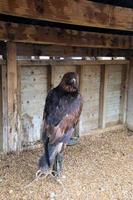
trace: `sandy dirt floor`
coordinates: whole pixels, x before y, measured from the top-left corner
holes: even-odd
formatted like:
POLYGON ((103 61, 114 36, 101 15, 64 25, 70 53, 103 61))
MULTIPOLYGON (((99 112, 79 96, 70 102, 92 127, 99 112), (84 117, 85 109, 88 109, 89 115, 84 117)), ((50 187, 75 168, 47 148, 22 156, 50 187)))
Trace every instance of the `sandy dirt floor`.
POLYGON ((64 199, 65 200, 133 200, 133 136, 126 132, 128 131, 120 130, 122 131, 111 131, 103 133, 96 135, 86 136, 82 137, 79 144, 71 147, 68 147, 65 154, 65 158, 63 168, 63 176, 61 180, 66 190, 63 192, 63 196, 59 196, 61 193, 61 185, 59 184, 51 177, 33 182, 29 187, 24 187, 34 179, 35 173, 37 169, 37 163, 39 158, 42 153, 42 149, 35 150, 24 152, 19 155, 14 155, 12 154, 0 159, 0 200, 45 200, 50 199, 49 196, 51 192, 57 195, 54 199, 51 195, 51 200, 57 199, 60 200, 64 199))

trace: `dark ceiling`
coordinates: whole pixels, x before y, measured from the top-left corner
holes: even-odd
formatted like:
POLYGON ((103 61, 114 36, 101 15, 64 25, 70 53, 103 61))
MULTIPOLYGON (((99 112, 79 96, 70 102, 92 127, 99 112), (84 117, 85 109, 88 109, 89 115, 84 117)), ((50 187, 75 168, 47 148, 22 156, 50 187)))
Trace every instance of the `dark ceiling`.
POLYGON ((133 8, 133 0, 90 0, 93 1, 101 3, 113 5, 118 6, 130 8, 133 8))

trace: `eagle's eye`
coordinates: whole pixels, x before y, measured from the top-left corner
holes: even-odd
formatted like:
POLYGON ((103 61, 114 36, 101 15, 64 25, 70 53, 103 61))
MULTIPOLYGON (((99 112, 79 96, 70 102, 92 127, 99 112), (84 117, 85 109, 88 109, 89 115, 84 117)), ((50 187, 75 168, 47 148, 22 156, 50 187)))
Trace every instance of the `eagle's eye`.
POLYGON ((75 85, 76 83, 76 78, 72 78, 68 80, 67 83, 67 84, 71 85, 75 85))

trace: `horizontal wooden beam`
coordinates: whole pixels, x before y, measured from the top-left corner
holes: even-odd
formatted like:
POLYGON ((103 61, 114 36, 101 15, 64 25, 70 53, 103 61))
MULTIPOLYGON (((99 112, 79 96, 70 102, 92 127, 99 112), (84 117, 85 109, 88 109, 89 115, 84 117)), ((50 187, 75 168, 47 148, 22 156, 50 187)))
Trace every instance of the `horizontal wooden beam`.
MULTIPOLYGON (((94 57, 103 56, 120 57, 133 57, 133 50, 127 49, 109 49, 99 48, 73 47, 69 46, 51 45, 47 45, 31 44, 17 43, 17 56, 30 56, 58 56, 62 57, 80 56, 87 57, 85 56, 94 57)), ((5 55, 6 53, 5 45, 0 43, 0 55, 5 55)))
POLYGON ((35 25, 20 24, 3 22, 1 20, 0 25, 0 40, 7 41, 21 42, 28 43, 49 44, 53 44, 67 46, 87 47, 102 48, 109 48, 128 49, 132 49, 133 47, 133 36, 128 36, 118 35, 108 34, 96 33, 81 31, 65 29, 58 28, 54 28, 35 25))
POLYGON ((61 56, 65 57, 74 56, 88 56, 92 57, 103 56, 110 56, 114 57, 118 56, 122 57, 126 56, 131 57, 133 56, 133 50, 127 49, 113 49, 95 48, 76 47, 65 46, 53 45, 46 45, 28 44, 18 43, 17 46, 17 55, 20 56, 61 56))
POLYGON ((39 65, 44 65, 48 66, 50 65, 55 66, 53 65, 58 66, 56 65, 61 66, 66 66, 79 65, 77 66, 82 65, 80 66, 85 65, 89 65, 87 66, 92 65, 114 65, 118 64, 121 65, 125 65, 125 66, 130 63, 129 62, 128 60, 91 60, 93 61, 87 60, 27 60, 29 61, 25 60, 19 60, 17 61, 18 65, 21 65, 25 66, 23 65, 30 66, 37 65, 41 66, 39 65))
POLYGON ((126 8, 99 3, 94 2, 86 0, 33 0, 31 1, 27 0, 23 0, 20 4, 20 0, 13 0, 15 1, 7 0, 1 0, 0 3, 0 13, 15 16, 17 16, 48 21, 63 23, 78 25, 93 27, 107 28, 111 29, 124 30, 133 31, 133 10, 129 8, 126 8))

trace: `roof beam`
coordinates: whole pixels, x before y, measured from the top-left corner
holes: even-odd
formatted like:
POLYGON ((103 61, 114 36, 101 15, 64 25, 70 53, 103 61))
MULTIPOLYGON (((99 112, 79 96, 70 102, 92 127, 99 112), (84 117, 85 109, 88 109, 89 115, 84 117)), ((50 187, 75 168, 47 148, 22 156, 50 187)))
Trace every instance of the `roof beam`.
POLYGON ((3 14, 14 16, 24 17, 32 19, 36 19, 54 22, 64 23, 69 24, 86 26, 91 27, 95 27, 113 29, 129 31, 133 31, 133 9, 109 5, 90 1, 86 0, 36 0, 28 1, 30 0, 23 0, 20 4, 20 0, 13 0, 15 1, 7 0, 1 0, 0 3, 0 13, 3 14))
POLYGON ((47 44, 53 44, 67 46, 87 47, 102 48, 109 48, 128 49, 133 49, 133 36, 128 36, 118 35, 108 34, 96 33, 80 31, 49 27, 40 26, 36 25, 31 25, 12 23, 2 22, 1 20, 0 25, 0 40, 5 41, 5 40, 9 41, 20 42, 28 43, 47 44))
MULTIPOLYGON (((111 49, 97 48, 93 48, 75 47, 66 46, 54 45, 47 45, 33 44, 17 43, 17 56, 58 56, 62 57, 81 56, 85 57, 86 56, 93 57, 102 56, 121 57, 133 57, 133 50, 127 49, 111 49)), ((3 57, 6 53, 5 45, 2 43, 0 43, 0 55, 3 55, 3 57)))
POLYGON ((40 45, 34 44, 36 45, 30 44, 24 44, 20 43, 18 44, 17 45, 17 55, 20 56, 61 56, 65 57, 76 56, 84 56, 82 57, 88 56, 92 57, 103 56, 111 56, 113 57, 118 56, 122 57, 126 56, 130 57, 133 56, 133 50, 111 49, 97 48, 93 48, 75 47, 66 46, 52 45, 40 45))

